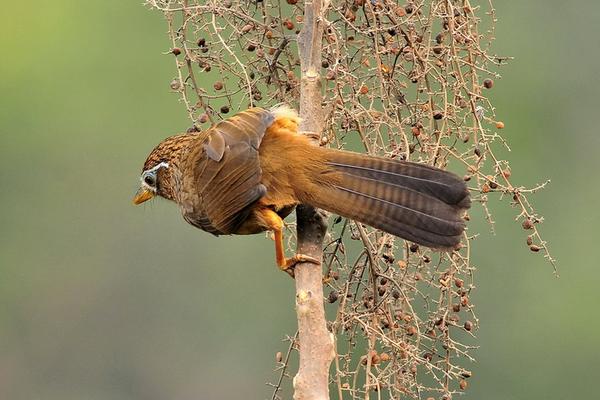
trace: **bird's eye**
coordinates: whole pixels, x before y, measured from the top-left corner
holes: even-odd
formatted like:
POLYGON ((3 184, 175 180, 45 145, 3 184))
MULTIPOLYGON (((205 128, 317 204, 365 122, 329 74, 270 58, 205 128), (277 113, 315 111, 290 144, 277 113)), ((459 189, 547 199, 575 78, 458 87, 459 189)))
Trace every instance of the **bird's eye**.
POLYGON ((152 186, 154 186, 156 182, 155 176, 151 174, 149 174, 144 177, 144 181, 147 185, 152 186))

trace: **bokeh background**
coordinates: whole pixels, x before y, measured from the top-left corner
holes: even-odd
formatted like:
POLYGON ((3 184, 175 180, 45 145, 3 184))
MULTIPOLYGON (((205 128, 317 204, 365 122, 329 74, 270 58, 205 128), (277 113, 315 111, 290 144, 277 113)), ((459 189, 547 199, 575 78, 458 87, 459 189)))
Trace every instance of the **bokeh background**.
MULTIPOLYGON (((139 1, 89 1, 67 0, 20 2, 1 0, 0 21, 0 400, 130 399, 209 399, 270 398, 271 390, 264 382, 276 380, 274 352, 286 350, 282 339, 295 331, 293 282, 274 268, 272 243, 261 235, 218 239, 198 231, 183 222, 176 207, 161 200, 136 209, 131 204, 143 159, 161 138, 189 127, 184 108, 168 87, 174 73, 173 56, 163 55, 169 48, 162 14, 146 10, 139 1)), ((592 0, 570 4, 553 0, 532 0, 524 2, 496 2, 498 18, 496 52, 516 58, 504 69, 490 96, 507 128, 503 131, 512 146, 513 183, 532 186, 550 177, 552 184, 533 198, 538 209, 547 218, 541 229, 559 263, 559 280, 540 254, 532 254, 507 202, 492 202, 497 224, 494 236, 484 221, 471 221, 470 230, 482 232, 474 251, 477 288, 472 298, 480 320, 475 364, 465 399, 538 399, 598 398, 600 347, 600 264, 598 256, 600 138, 597 128, 600 57, 598 44, 600 3, 592 0)))

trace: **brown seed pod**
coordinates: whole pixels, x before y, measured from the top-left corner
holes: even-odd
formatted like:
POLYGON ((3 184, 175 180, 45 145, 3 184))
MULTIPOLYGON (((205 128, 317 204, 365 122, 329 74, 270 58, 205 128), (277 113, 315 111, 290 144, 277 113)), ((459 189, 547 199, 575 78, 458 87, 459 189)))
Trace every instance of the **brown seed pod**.
POLYGON ((460 308, 460 304, 456 303, 458 304, 453 304, 452 307, 453 312, 459 312, 461 307, 460 308))
POLYGON ((224 85, 223 82, 219 81, 218 81, 213 84, 214 89, 218 91, 223 89, 224 85))
POLYGON ((483 83, 484 87, 488 89, 491 89, 493 87, 494 83, 492 79, 485 79, 483 83))
POLYGON ((293 5, 297 4, 298 0, 287 0, 287 3, 291 5, 293 5))
POLYGON ((249 43, 247 46, 247 50, 251 52, 254 52, 252 51, 256 50, 256 45, 252 43, 249 43))
POLYGON ((466 321, 464 324, 464 329, 467 331, 472 331, 473 327, 473 323, 470 321, 466 321))
POLYGON ((173 79, 170 83, 170 88, 173 90, 179 90, 181 88, 181 84, 179 80, 177 79, 173 79))
POLYGON ((468 384, 466 380, 462 379, 461 381, 460 379, 459 386, 461 390, 465 390, 467 388, 468 384))
POLYGON ((197 42, 198 47, 204 47, 206 45, 206 41, 205 38, 199 38, 197 42))
POLYGON ((541 249, 541 247, 537 245, 533 244, 531 245, 529 246, 531 247, 529 247, 532 252, 539 252, 541 249))
POLYGON ((369 91, 368 86, 364 85, 362 85, 359 90, 359 93, 363 95, 367 94, 369 91))
POLYGON ((277 363, 278 363, 282 362, 283 358, 282 352, 277 352, 275 356, 275 359, 277 363))
POLYGON ((225 105, 221 107, 220 110, 221 113, 225 114, 229 113, 230 109, 229 106, 225 105))
POLYGON ((529 236, 527 236, 526 242, 528 246, 531 246, 533 243, 533 238, 530 234, 529 236))
POLYGON ((180 55, 181 53, 181 49, 177 47, 173 48, 170 52, 176 56, 180 55))
POLYGON ((414 6, 412 4, 408 3, 408 4, 404 6, 404 9, 407 14, 412 14, 414 10, 414 6))
POLYGON ((496 124, 496 128, 499 129, 504 129, 505 126, 503 122, 501 121, 497 121, 496 124))
POLYGON ((491 189, 490 190, 490 186, 486 183, 482 185, 481 190, 482 193, 489 193, 491 189))
POLYGON ((392 297, 397 300, 397 298, 398 300, 401 296, 400 292, 396 289, 395 288, 392 292, 392 297))
POLYGON ((464 282, 463 280, 459 278, 455 278, 454 281, 455 286, 458 288, 462 288, 464 286, 464 282))
POLYGON ((399 260, 397 263, 398 267, 401 269, 406 269, 407 265, 407 262, 404 260, 399 260))
POLYGON ((443 117, 444 116, 442 112, 440 111, 435 111, 433 115, 433 118, 436 120, 441 120, 443 117))
POLYGON ((386 353, 381 353, 379 356, 381 362, 385 362, 389 361, 391 357, 386 353))
POLYGON ((419 249, 419 245, 414 243, 412 243, 409 248, 410 251, 414 253, 418 251, 419 249))

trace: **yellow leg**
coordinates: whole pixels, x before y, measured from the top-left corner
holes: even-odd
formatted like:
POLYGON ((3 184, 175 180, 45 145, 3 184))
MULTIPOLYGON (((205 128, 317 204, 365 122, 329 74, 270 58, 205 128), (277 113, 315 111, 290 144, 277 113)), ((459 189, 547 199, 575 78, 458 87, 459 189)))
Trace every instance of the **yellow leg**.
POLYGON ((286 258, 285 254, 282 228, 283 230, 283 221, 279 215, 272 210, 267 208, 256 211, 259 213, 268 229, 274 232, 275 245, 276 261, 278 266, 281 270, 290 273, 293 277, 293 267, 300 262, 308 262, 320 265, 320 262, 312 257, 300 254, 297 254, 290 258, 286 258))

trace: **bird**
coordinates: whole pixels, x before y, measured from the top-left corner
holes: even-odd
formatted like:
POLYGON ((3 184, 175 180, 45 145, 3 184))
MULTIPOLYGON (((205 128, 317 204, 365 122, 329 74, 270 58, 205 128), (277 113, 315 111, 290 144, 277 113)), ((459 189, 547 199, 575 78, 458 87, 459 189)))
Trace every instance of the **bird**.
POLYGON ((243 235, 269 231, 274 233, 276 263, 281 270, 290 271, 299 262, 320 263, 314 258, 301 254, 286 258, 283 241, 284 219, 300 204, 306 204, 370 226, 411 242, 441 251, 451 251, 459 248, 465 227, 464 214, 470 206, 469 192, 464 180, 450 172, 424 164, 311 145, 310 138, 298 132, 300 119, 296 111, 284 104, 270 108, 250 108, 221 121, 204 131, 179 134, 166 138, 151 151, 144 163, 140 177, 140 187, 132 202, 137 205, 158 196, 175 202, 188 223, 214 235, 243 235))

